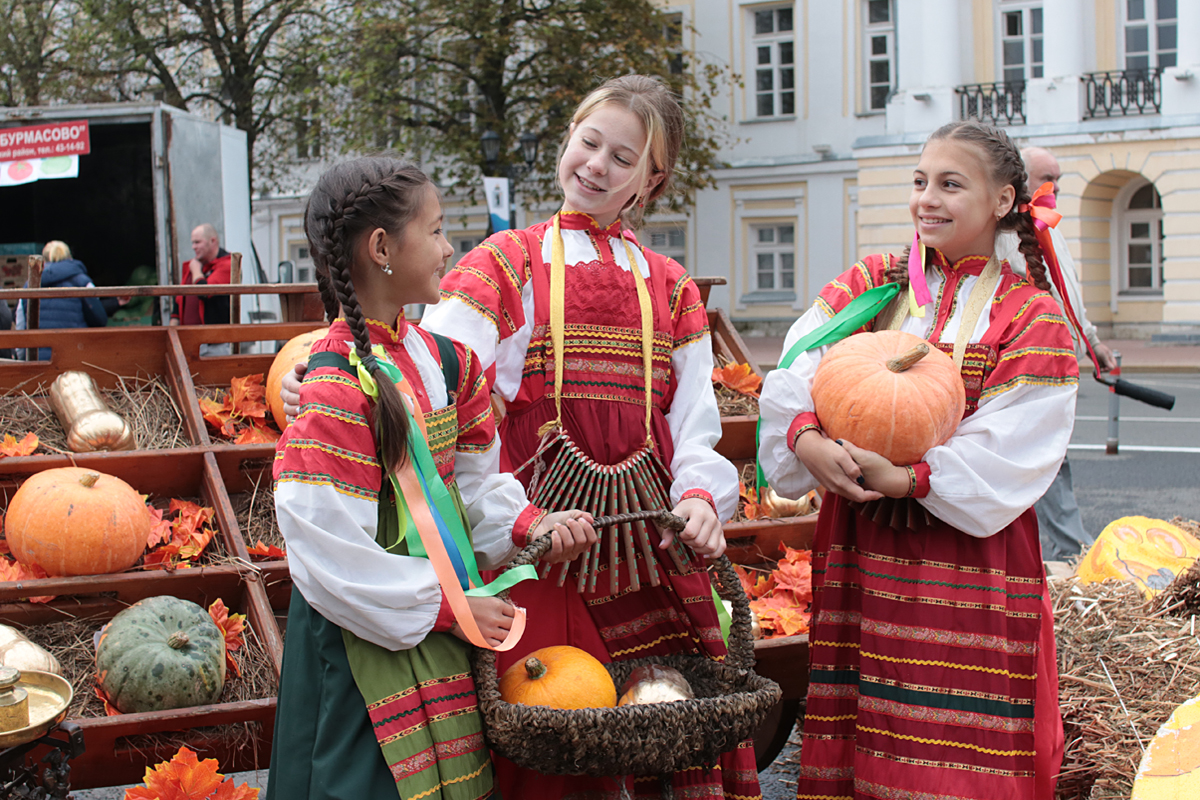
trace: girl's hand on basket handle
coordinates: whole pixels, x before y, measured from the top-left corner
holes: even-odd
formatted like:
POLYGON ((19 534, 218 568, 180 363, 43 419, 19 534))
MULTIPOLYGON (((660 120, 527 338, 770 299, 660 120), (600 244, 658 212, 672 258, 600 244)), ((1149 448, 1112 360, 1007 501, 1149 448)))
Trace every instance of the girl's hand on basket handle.
MULTIPOLYGON (((812 476, 826 489, 851 501, 862 502, 880 499, 884 496, 880 492, 866 489, 866 479, 863 475, 863 470, 839 440, 830 439, 823 432, 816 430, 806 430, 796 439, 795 454, 812 476)), ((904 490, 907 491, 907 476, 904 490)))
POLYGON ((545 535, 551 535, 553 542, 552 548, 541 559, 548 563, 560 563, 572 561, 580 556, 596 543, 598 536, 592 525, 594 520, 591 514, 577 510, 548 513, 534 529, 533 538, 545 535))
POLYGON ((283 402, 283 408, 288 421, 294 421, 299 409, 299 390, 303 377, 307 370, 307 362, 300 362, 294 365, 293 371, 285 374, 282 380, 280 396, 283 402))
MULTIPOLYGON (((680 539, 699 555, 709 558, 717 558, 725 552, 726 544, 721 524, 711 504, 698 496, 682 500, 671 512, 686 520, 688 525, 679 534, 680 539)), ((662 537, 659 547, 663 550, 670 545, 676 533, 668 529, 660 529, 662 537)))
MULTIPOLYGON (((514 607, 507 601, 497 597, 479 597, 467 596, 467 601, 475 621, 486 641, 493 646, 498 646, 503 642, 512 626, 515 615, 514 607)), ((456 621, 450 631, 453 635, 470 644, 469 640, 456 621)))

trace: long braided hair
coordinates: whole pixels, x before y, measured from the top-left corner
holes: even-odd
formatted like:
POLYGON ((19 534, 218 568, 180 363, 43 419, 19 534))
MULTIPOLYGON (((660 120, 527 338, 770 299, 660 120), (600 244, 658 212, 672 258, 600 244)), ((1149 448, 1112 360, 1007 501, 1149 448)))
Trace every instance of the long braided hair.
MULTIPOLYGON (((944 139, 971 143, 979 149, 990 169, 990 176, 995 186, 1011 185, 1015 191, 1015 199, 1009 212, 997 222, 997 231, 1014 230, 1019 237, 1019 250, 1026 259, 1026 274, 1031 283, 1044 291, 1050 288, 1040 246, 1037 241, 1032 216, 1018 210, 1020 206, 1029 202, 1031 198, 1027 185, 1027 173, 1019 150, 1007 133, 1000 128, 971 121, 958 121, 944 125, 932 134, 928 141, 944 139)), ((888 280, 900 283, 906 289, 908 280, 907 265, 909 253, 908 248, 887 273, 888 280)))
POLYGON ((391 235, 398 235, 420 210, 422 188, 431 181, 419 168, 405 160, 388 157, 367 157, 341 163, 324 172, 310 195, 305 212, 305 228, 327 314, 340 307, 353 334, 356 352, 379 386, 379 401, 375 416, 375 430, 382 466, 389 472, 404 464, 408 456, 408 414, 399 391, 383 371, 371 349, 369 333, 354 287, 354 276, 366 265, 354 264, 353 255, 359 237, 381 227, 391 235))

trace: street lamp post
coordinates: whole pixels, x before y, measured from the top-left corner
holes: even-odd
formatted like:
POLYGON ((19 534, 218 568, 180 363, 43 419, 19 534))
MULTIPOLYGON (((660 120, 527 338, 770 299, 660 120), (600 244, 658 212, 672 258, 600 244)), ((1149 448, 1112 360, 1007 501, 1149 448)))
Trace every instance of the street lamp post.
MULTIPOLYGON (((507 178, 508 186, 510 227, 516 228, 515 202, 513 201, 515 185, 525 178, 536 162, 539 142, 537 136, 527 130, 519 136, 518 140, 523 163, 512 163, 504 165, 503 172, 495 177, 507 178)), ((480 141, 481 149, 486 167, 485 174, 496 175, 501 147, 501 135, 490 129, 482 134, 480 141)), ((489 212, 488 236, 494 232, 489 212)))

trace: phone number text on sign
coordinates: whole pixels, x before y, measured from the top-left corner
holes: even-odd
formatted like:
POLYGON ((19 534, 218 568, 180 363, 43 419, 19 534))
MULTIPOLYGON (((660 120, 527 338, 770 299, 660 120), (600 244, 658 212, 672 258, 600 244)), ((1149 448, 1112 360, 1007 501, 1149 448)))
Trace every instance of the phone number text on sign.
POLYGON ((90 152, 90 140, 87 120, 78 120, 15 128, 0 128, 0 162, 13 160, 42 158, 65 155, 83 155, 90 152))

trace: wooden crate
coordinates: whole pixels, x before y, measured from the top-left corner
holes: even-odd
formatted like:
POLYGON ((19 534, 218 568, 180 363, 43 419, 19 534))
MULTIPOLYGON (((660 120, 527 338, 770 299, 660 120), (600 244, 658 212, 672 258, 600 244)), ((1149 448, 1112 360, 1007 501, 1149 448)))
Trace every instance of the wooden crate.
MULTIPOLYGON (((277 699, 271 697, 109 717, 80 717, 72 720, 82 729, 87 752, 71 762, 71 788, 80 789, 142 782, 146 768, 170 759, 182 743, 197 752, 199 758, 216 758, 223 773, 265 768, 269 765, 277 699), (218 726, 239 726, 248 724, 256 726, 252 736, 236 735, 236 731, 218 726)), ((234 612, 246 614, 248 625, 269 650, 262 633, 276 629, 260 583, 234 567, 182 570, 150 587, 148 596, 172 595, 196 602, 205 608, 219 597, 234 612)), ((0 604, 0 622, 23 628, 64 621, 63 609, 25 604, 19 609, 0 604)), ((97 629, 128 605, 122 598, 107 597, 78 608, 70 618, 94 622, 97 629)), ((47 750, 35 749, 27 758, 27 764, 34 764, 47 750)), ((111 576, 107 583, 114 586, 133 576, 111 576)), ((91 684, 74 686, 75 693, 94 691, 91 684)), ((279 674, 279 660, 272 654, 275 682, 279 674)))

